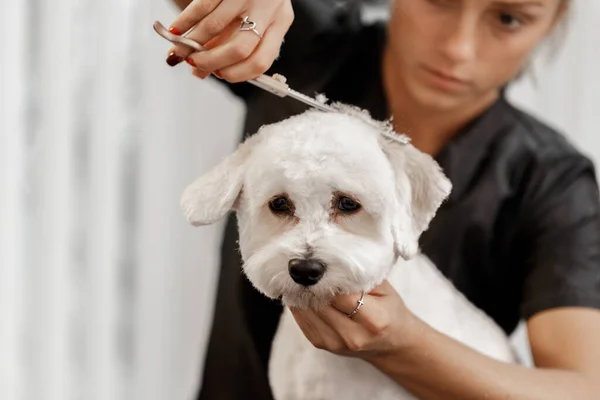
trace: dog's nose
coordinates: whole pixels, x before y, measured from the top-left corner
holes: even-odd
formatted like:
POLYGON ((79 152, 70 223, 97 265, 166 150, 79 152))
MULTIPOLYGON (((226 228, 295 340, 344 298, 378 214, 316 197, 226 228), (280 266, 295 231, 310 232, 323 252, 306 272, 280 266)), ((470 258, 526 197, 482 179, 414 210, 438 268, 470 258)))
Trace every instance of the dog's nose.
POLYGON ((321 261, 314 259, 293 259, 289 261, 289 273, 292 279, 297 283, 304 286, 310 286, 315 284, 323 277, 326 265, 321 261))

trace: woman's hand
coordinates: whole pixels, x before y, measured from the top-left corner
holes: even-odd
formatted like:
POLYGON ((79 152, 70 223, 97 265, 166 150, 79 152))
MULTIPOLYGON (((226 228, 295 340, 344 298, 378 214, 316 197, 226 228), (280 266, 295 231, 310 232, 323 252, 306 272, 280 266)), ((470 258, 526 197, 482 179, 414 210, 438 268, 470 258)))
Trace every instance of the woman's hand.
POLYGON ((597 332, 600 328, 600 314, 597 310, 581 308, 563 308, 542 312, 529 320, 528 324, 534 359, 539 368, 530 368, 515 364, 508 364, 489 357, 439 332, 422 321, 408 310, 400 297, 388 283, 384 282, 367 296, 364 304, 351 320, 345 315, 355 309, 360 294, 337 297, 333 305, 318 312, 292 310, 294 317, 307 338, 317 347, 342 355, 363 358, 420 399, 477 399, 481 398, 498 399, 514 398, 523 399, 597 399, 600 388, 597 378, 600 374, 600 349, 597 332))
POLYGON ((358 357, 367 360, 396 353, 409 343, 416 318, 407 308, 399 295, 388 282, 386 281, 365 296, 364 303, 356 314, 350 319, 347 315, 355 309, 362 294, 341 295, 336 297, 330 306, 323 308, 318 311, 291 309, 293 316, 306 337, 314 346, 340 355, 358 357))
POLYGON ((170 31, 178 35, 190 30, 186 37, 196 41, 209 50, 201 52, 195 52, 183 45, 175 45, 169 51, 167 63, 173 66, 184 60, 194 67, 194 75, 204 77, 212 73, 231 82, 240 82, 255 78, 268 70, 278 56, 283 39, 294 19, 291 0, 193 0, 171 24, 170 31), (249 20, 255 23, 255 28, 261 37, 252 30, 240 31, 240 25, 244 16, 248 16, 249 20))

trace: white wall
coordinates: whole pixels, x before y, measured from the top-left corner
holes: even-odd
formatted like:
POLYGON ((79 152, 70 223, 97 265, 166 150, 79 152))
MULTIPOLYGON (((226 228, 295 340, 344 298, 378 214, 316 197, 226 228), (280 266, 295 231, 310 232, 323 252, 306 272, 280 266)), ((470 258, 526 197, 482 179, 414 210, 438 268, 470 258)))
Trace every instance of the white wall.
POLYGON ((563 42, 556 45, 549 42, 549 48, 541 49, 533 64, 532 72, 521 82, 513 87, 509 97, 518 105, 538 116, 563 132, 578 148, 586 153, 599 165, 600 161, 600 79, 598 73, 600 69, 600 2, 591 0, 574 0, 572 14, 568 18, 563 42), (552 55, 553 49, 558 49, 558 54, 552 55))
POLYGON ((164 62, 169 45, 153 32, 152 23, 157 18, 167 25, 176 12, 167 0, 66 0, 62 1, 32 0, 0 3, 1 104, 0 177, 0 400, 43 399, 55 400, 187 399, 197 384, 211 312, 221 226, 193 230, 179 212, 179 197, 184 186, 234 148, 241 127, 242 105, 214 84, 193 78, 185 64, 173 69, 164 62))
MULTIPOLYGON (((176 10, 166 0, 26 0, 0 3, 0 234, 0 398, 10 400, 32 399, 143 400, 188 399, 198 382, 212 310, 221 225, 194 229, 187 225, 178 208, 179 195, 186 184, 232 149, 240 132, 243 106, 214 84, 193 78, 185 64, 172 69, 163 62, 169 46, 150 27, 156 18, 168 25, 176 10)), ((568 133, 569 137, 596 160, 600 161, 600 140, 596 132, 600 127, 600 79, 596 75, 600 68, 600 3, 590 0, 581 0, 564 50, 552 64, 537 72, 538 88, 524 82, 512 89, 511 98, 568 133)))

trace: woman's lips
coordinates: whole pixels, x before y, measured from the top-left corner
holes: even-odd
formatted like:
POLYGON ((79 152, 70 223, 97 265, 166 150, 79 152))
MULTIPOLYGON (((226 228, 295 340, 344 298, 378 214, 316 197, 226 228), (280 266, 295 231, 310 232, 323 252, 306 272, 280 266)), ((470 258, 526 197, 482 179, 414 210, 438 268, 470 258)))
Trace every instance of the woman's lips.
POLYGON ((468 80, 460 78, 452 74, 441 71, 437 69, 426 66, 422 66, 422 70, 423 70, 428 81, 435 86, 447 91, 457 91, 464 90, 470 86, 470 82, 468 80))

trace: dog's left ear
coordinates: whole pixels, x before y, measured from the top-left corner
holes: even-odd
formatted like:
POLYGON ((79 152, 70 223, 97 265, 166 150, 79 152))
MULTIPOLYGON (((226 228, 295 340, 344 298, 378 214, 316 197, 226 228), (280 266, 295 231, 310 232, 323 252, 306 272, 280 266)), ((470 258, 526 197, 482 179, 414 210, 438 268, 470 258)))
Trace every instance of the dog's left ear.
POLYGON ((212 224, 223 218, 228 212, 234 208, 236 201, 241 193, 246 163, 250 156, 253 148, 261 137, 258 133, 247 139, 232 153, 211 169, 186 187, 182 195, 180 204, 184 215, 192 225, 197 226, 212 224))
POLYGON ((395 187, 397 203, 393 226, 393 233, 399 254, 405 259, 411 259, 418 251, 418 241, 421 234, 426 230, 437 211, 450 192, 452 187, 451 183, 443 173, 436 161, 430 156, 418 150, 410 144, 383 138, 382 143, 382 149, 389 159, 395 174, 395 187))

